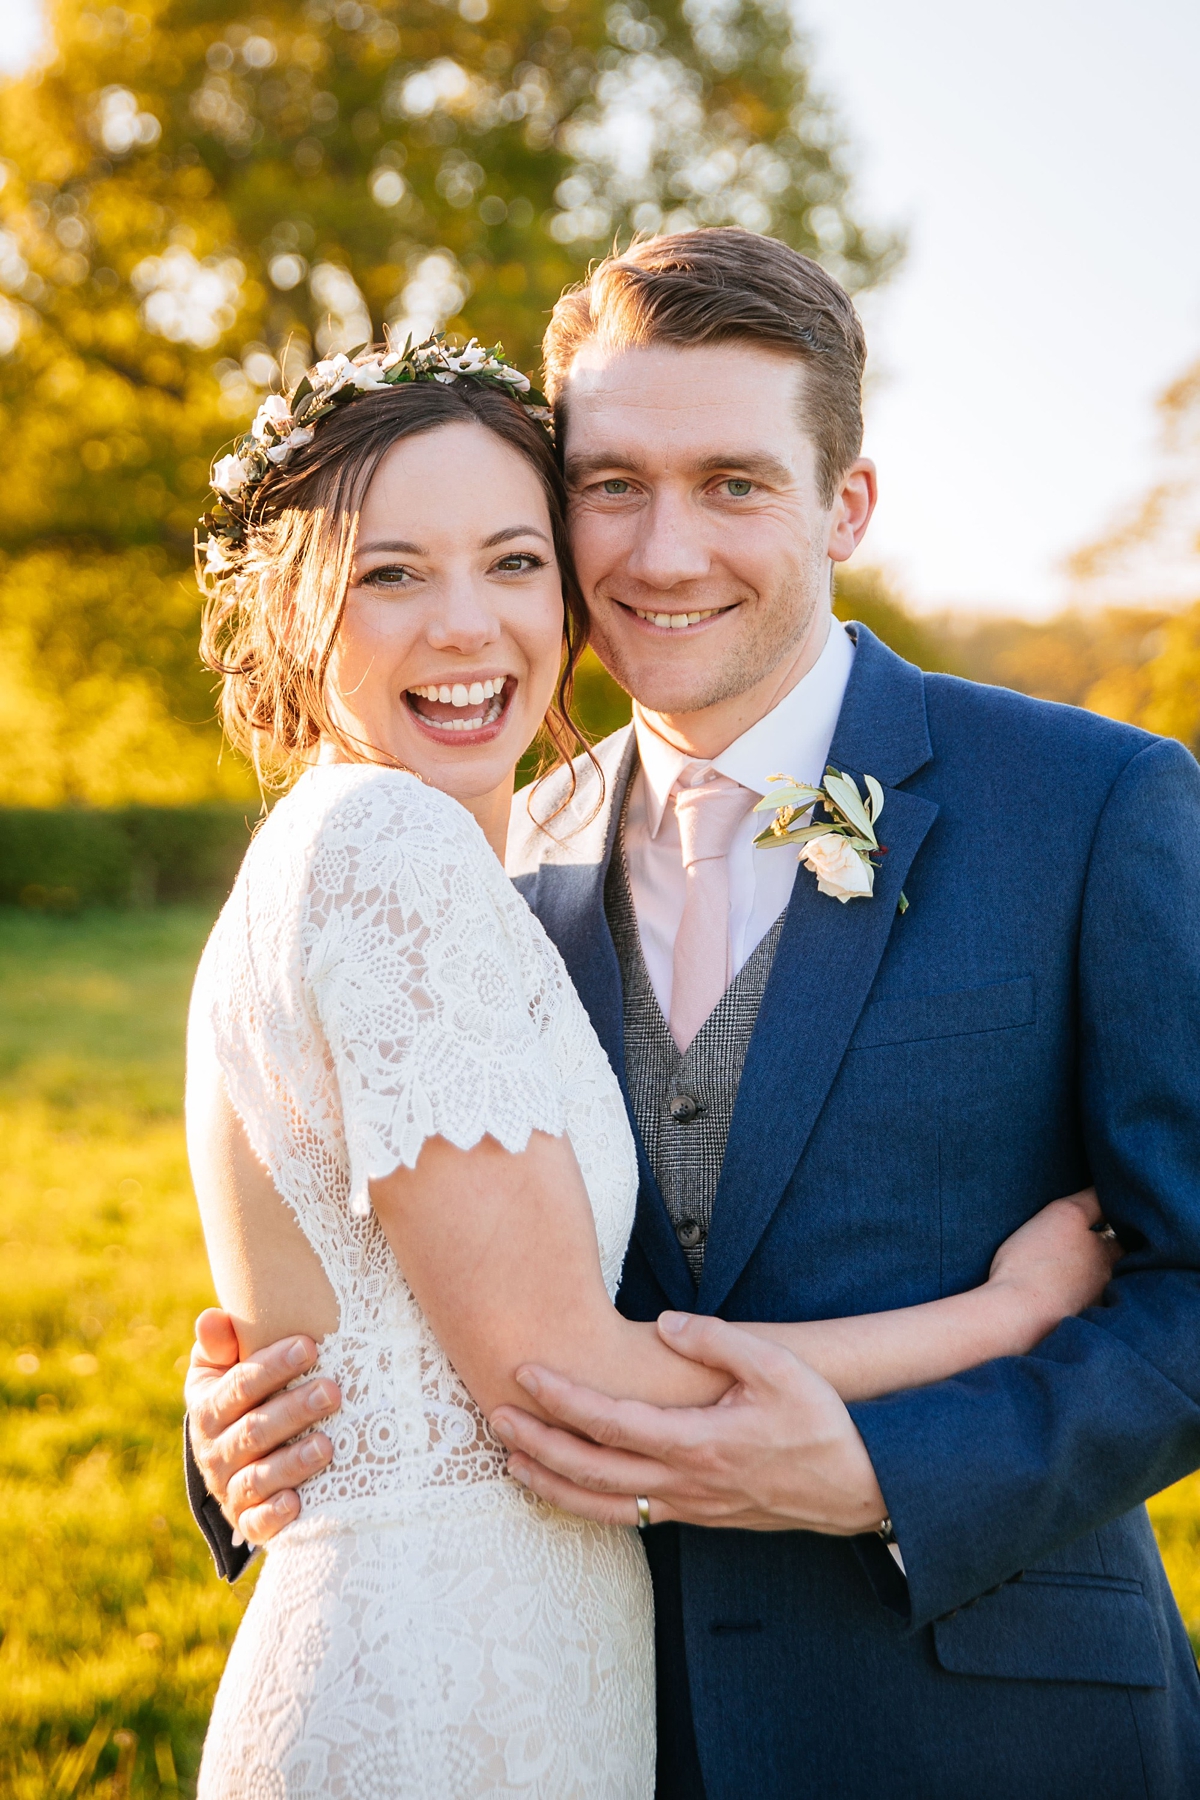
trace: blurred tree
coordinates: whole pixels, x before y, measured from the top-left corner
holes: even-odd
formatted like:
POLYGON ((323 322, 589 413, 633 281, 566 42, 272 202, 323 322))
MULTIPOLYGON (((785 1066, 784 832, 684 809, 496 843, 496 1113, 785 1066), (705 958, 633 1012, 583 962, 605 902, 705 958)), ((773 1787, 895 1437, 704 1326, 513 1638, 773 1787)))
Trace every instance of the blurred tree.
POLYGON ((896 653, 921 668, 930 671, 959 672, 942 633, 914 617, 882 571, 869 566, 851 568, 836 564, 834 572, 834 611, 839 618, 860 621, 896 653))
POLYGON ((929 621, 930 628, 938 634, 954 667, 969 678, 1015 689, 1043 699, 1079 706, 1091 706, 1096 686, 1119 672, 1139 670, 1162 650, 1164 622, 1171 616, 1163 608, 1114 607, 1089 610, 1075 608, 1043 621, 1001 617, 977 619, 943 616, 929 621))
POLYGON ((339 0, 131 0, 126 7, 50 0, 50 59, 0 90, 0 421, 10 448, 0 498, 0 636, 6 649, 0 720, 25 745, 0 786, 0 799, 105 803, 250 791, 234 760, 217 767, 209 685, 194 656, 198 603, 188 575, 191 536, 216 448, 245 424, 263 393, 288 381, 310 357, 394 330, 471 330, 530 364, 553 298, 617 232, 735 220, 816 253, 856 288, 879 278, 897 251, 854 219, 839 135, 827 105, 809 86, 804 44, 778 0, 666 0, 653 14, 637 0, 601 8, 586 0, 339 0))
POLYGON ((1073 558, 1072 571, 1084 591, 1102 594, 1123 591, 1146 597, 1175 596, 1177 609, 1173 615, 1159 613, 1143 644, 1144 653, 1096 678, 1084 702, 1090 708, 1181 740, 1200 754, 1200 598, 1200 506, 1200 365, 1199 361, 1161 395, 1158 405, 1164 466, 1160 477, 1122 523, 1073 558), (1178 610, 1179 598, 1191 603, 1178 610))

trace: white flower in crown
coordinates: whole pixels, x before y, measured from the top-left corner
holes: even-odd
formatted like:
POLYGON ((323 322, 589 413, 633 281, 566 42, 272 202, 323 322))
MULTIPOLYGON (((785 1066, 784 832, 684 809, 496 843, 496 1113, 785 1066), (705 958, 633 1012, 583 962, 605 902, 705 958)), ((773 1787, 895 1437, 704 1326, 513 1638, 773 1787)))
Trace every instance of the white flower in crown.
POLYGON ((266 444, 271 436, 283 436, 290 429, 292 421, 288 402, 280 395, 271 395, 261 404, 251 427, 251 435, 259 444, 266 444))
POLYGON ((232 558, 228 555, 219 538, 211 534, 207 539, 205 546, 204 568, 207 573, 218 575, 224 573, 235 566, 232 558))
POLYGON ((287 437, 280 443, 266 451, 267 458, 272 464, 281 465, 287 462, 293 452, 303 447, 312 441, 314 434, 313 427, 298 427, 291 431, 287 437))
MULTIPOLYGON (((867 794, 865 801, 853 777, 830 766, 819 788, 782 774, 769 778, 779 785, 755 807, 754 811, 775 811, 771 824, 754 840, 757 847, 798 844, 800 861, 817 875, 818 891, 845 903, 853 898, 872 898, 878 865, 873 859, 886 854, 886 847, 879 844, 875 829, 884 805, 884 792, 876 778, 864 775, 867 794), (815 823, 811 813, 819 806, 828 817, 815 823)), ((897 906, 903 914, 910 904, 902 891, 897 906)))
POLYGON ((252 472, 251 464, 235 454, 228 454, 214 464, 210 475, 211 485, 216 492, 235 499, 241 492, 252 472))

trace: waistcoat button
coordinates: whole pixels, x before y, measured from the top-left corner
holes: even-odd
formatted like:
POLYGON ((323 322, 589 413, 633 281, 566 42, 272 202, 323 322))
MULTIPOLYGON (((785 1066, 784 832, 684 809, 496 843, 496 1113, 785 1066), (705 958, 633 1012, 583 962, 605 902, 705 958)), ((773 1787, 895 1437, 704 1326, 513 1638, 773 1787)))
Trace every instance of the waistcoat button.
POLYGON ((678 1123, 687 1123, 696 1117, 703 1109, 701 1102, 695 1096, 684 1093, 673 1096, 668 1103, 668 1109, 673 1120, 678 1123))
POLYGON ((684 1249, 696 1248, 699 1244, 703 1235, 702 1227, 695 1220, 685 1219, 678 1224, 676 1228, 677 1240, 684 1249))

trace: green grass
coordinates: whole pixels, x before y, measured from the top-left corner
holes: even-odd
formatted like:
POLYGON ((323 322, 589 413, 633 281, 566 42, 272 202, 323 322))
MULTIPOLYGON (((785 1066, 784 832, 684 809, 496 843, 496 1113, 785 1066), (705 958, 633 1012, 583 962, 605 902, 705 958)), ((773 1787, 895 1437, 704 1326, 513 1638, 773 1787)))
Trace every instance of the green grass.
POLYGON ((88 914, 71 921, 0 913, 0 1631, 0 1793, 18 1800, 46 1795, 190 1793, 212 1694, 249 1590, 219 1584, 186 1508, 180 1465, 181 1373, 195 1314, 212 1296, 187 1170, 181 1125, 182 1029, 191 974, 210 921, 206 910, 174 908, 141 914, 88 914))
MULTIPOLYGON (((180 1119, 183 1023, 191 975, 210 920, 205 909, 176 908, 60 919, 0 912, 0 1795, 16 1800, 77 1794, 153 1796, 191 1792, 208 1708, 251 1584, 220 1584, 187 1510, 180 1467, 181 1381, 195 1313, 213 1297, 188 1179, 180 1119)), ((1172 1582, 1195 1642, 1200 1643, 1200 1479, 1197 1474, 1151 1505, 1172 1582)))

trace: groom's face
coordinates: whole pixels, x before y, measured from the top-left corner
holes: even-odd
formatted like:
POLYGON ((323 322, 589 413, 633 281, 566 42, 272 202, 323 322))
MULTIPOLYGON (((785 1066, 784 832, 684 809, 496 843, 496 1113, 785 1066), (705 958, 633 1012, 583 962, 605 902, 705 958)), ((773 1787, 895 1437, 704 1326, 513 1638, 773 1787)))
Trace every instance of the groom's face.
POLYGON ((819 489, 816 447, 804 424, 804 369, 797 359, 739 342, 697 347, 658 346, 610 353, 586 344, 573 363, 566 391, 565 457, 574 553, 591 617, 593 645, 612 674, 646 709, 663 714, 691 713, 748 692, 794 658, 824 625, 829 602, 830 555, 840 555, 841 500, 826 506, 819 489))

